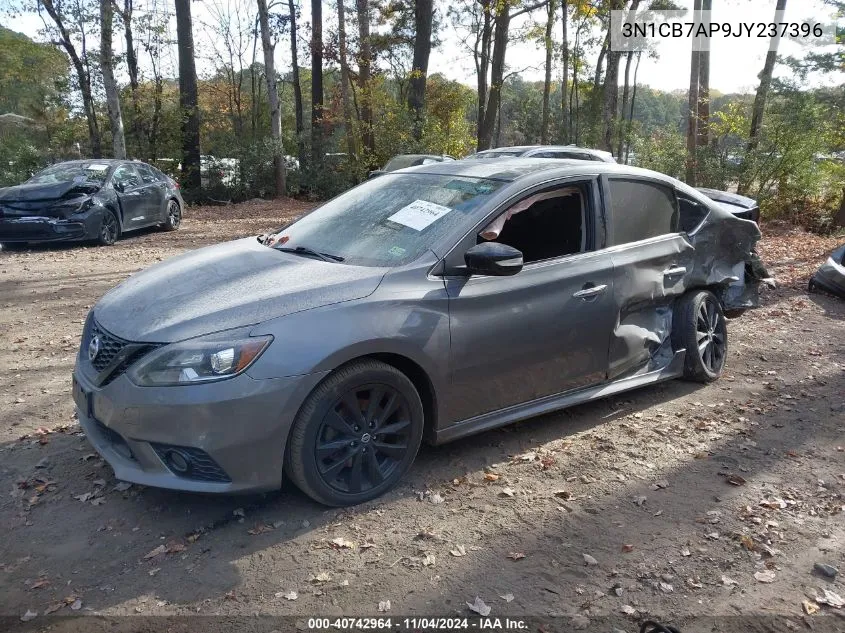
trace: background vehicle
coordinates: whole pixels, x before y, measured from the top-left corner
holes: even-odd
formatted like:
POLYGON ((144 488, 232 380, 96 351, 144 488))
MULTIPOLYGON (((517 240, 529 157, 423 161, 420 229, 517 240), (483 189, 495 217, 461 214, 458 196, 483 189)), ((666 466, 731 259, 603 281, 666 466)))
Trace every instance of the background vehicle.
POLYGON ((464 160, 473 160, 499 158, 511 158, 518 157, 568 159, 583 160, 616 163, 611 153, 603 150, 578 147, 571 145, 564 146, 540 145, 524 146, 503 147, 481 151, 469 156, 464 160))
POLYGON ((97 159, 70 161, 56 164, 37 173, 21 185, 0 189, 0 242, 5 244, 47 241, 96 240, 102 245, 111 245, 125 232, 151 226, 160 226, 169 231, 179 227, 184 206, 177 183, 154 167, 138 161, 97 159))
POLYGON ((217 182, 225 186, 230 187, 236 184, 238 176, 239 160, 234 158, 219 158, 209 155, 201 155, 201 185, 206 188, 217 182))
POLYGON ((383 169, 370 171, 367 178, 371 178, 404 168, 447 161, 454 161, 453 157, 446 155, 418 154, 400 154, 390 159, 383 169))
POLYGON ((364 182, 265 239, 247 238, 194 251, 135 274, 101 299, 88 316, 74 373, 74 393, 79 420, 93 445, 126 482, 204 492, 243 492, 278 488, 284 472, 306 493, 326 505, 348 505, 371 499, 391 488, 411 466, 423 437, 438 444, 575 404, 677 377, 706 382, 719 378, 727 358, 727 326, 723 310, 756 306, 758 279, 744 271, 761 233, 754 223, 734 217, 698 191, 656 172, 596 162, 517 159, 506 161, 450 161, 411 168, 364 182))

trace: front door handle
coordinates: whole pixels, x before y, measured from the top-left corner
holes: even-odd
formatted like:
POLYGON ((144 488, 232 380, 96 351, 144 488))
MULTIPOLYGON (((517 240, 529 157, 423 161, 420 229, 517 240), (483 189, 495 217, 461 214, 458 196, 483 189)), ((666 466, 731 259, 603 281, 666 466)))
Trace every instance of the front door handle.
POLYGON ((588 287, 576 292, 572 295, 574 298, 589 299, 594 297, 605 292, 607 288, 607 285, 597 285, 588 287))
POLYGON ((673 266, 663 271, 664 277, 669 277, 681 275, 685 274, 687 271, 686 267, 680 266, 673 266))

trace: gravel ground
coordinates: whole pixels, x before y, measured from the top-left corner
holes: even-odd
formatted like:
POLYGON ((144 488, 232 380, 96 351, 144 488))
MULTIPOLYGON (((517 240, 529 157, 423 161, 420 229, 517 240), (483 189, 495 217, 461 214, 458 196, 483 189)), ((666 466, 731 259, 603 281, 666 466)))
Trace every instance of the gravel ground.
MULTIPOLYGON (((8 626, 95 631, 94 620, 57 619, 62 614, 135 615, 119 621, 141 629, 142 615, 475 615, 466 605, 480 599, 495 617, 538 615, 532 630, 634 631, 645 616, 672 622, 684 631, 845 630, 836 599, 845 594, 841 576, 832 579, 812 570, 817 562, 845 570, 845 320, 845 302, 806 293, 806 279, 838 241, 768 226, 761 254, 780 284, 764 294, 763 307, 729 323, 731 349, 725 377, 708 387, 675 381, 532 420, 440 447, 424 447, 410 475, 386 497, 348 510, 325 510, 289 486, 272 496, 216 498, 121 485, 87 443, 74 419, 69 378, 85 314, 102 294, 130 274, 166 257, 211 243, 266 231, 307 210, 308 204, 256 202, 191 210, 178 232, 129 235, 112 248, 54 246, 0 254, 0 494, 0 613, 8 626), (751 617, 738 628, 735 616, 751 617)), ((207 619, 202 630, 226 629, 228 620, 207 619)), ((281 628, 271 621, 265 628, 238 620, 248 630, 281 628)))

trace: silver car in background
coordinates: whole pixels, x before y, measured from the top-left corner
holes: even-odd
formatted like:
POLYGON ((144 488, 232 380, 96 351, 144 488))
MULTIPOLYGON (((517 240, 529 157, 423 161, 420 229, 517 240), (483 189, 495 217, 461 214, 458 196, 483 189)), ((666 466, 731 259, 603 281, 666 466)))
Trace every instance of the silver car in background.
POLYGON ((705 382, 719 378, 728 356, 725 312, 756 306, 758 282, 750 265, 760 232, 753 222, 734 217, 706 196, 676 180, 654 172, 600 162, 518 159, 444 162, 405 169, 363 183, 275 233, 210 246, 170 259, 132 276, 104 296, 88 314, 72 381, 78 416, 89 439, 123 481, 190 491, 228 493, 277 489, 286 473, 302 491, 326 505, 350 505, 374 498, 394 486, 411 465, 423 439, 438 444, 557 409, 676 377, 705 382))

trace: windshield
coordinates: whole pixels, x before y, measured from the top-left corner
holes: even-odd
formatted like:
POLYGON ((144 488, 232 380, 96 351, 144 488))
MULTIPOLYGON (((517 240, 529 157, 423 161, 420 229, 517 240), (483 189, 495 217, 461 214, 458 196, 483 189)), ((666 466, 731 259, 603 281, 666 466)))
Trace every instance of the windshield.
POLYGON ((414 261, 438 240, 463 224, 486 199, 505 183, 501 181, 450 175, 418 174, 388 174, 358 186, 332 200, 273 236, 273 242, 285 249, 305 248, 335 257, 342 257, 347 264, 370 266, 395 266, 414 261))
POLYGON ((403 156, 397 156, 393 158, 385 165, 384 170, 388 172, 404 168, 421 164, 425 164, 422 162, 425 157, 414 155, 407 155, 403 156))
POLYGON ((109 164, 93 161, 81 163, 61 163, 47 168, 37 173, 27 180, 25 184, 49 184, 65 182, 104 184, 109 168, 109 164))

